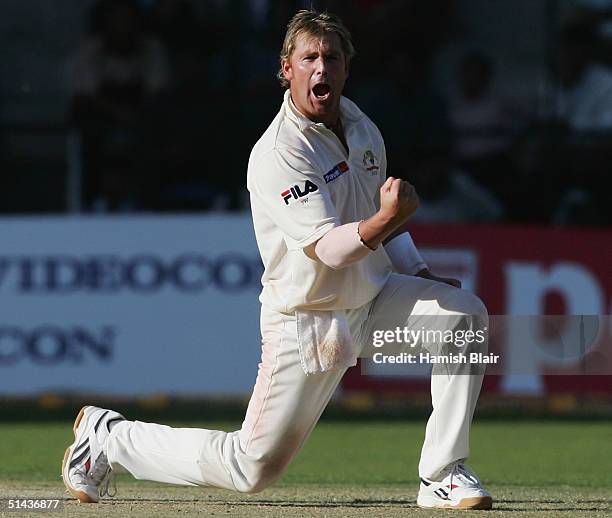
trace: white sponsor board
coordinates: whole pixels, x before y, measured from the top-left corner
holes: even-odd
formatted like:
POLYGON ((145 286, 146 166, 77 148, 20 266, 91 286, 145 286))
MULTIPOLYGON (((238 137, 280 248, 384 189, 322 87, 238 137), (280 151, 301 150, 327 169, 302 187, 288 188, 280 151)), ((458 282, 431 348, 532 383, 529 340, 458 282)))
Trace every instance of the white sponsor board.
POLYGON ((259 304, 261 265, 249 214, 230 216, 158 216, 7 218, 0 220, 2 244, 0 251, 0 395, 24 395, 55 391, 132 395, 163 393, 190 395, 215 394, 249 394, 255 380, 260 353, 259 304))

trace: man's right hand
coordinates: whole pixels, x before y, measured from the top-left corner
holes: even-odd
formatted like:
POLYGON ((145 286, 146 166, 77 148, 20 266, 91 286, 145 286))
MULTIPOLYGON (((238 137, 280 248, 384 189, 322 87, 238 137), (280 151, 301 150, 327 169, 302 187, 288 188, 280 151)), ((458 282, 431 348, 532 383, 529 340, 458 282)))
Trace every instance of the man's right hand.
POLYGON ((382 216, 397 225, 403 224, 417 209, 419 205, 419 198, 413 186, 408 182, 404 180, 389 177, 380 189, 380 212, 382 216))
POLYGON ((358 228, 363 242, 370 248, 375 248, 406 222, 409 217, 416 211, 419 205, 419 199, 414 188, 409 182, 399 179, 389 177, 380 189, 380 208, 378 212, 368 219, 361 222, 358 228))

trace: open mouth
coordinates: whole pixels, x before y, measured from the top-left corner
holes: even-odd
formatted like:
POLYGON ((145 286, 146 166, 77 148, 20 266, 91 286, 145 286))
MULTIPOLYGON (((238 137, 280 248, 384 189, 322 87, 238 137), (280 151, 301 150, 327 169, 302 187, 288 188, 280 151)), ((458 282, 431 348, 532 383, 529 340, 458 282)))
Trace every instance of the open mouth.
POLYGON ((331 89, 328 83, 319 83, 313 86, 312 91, 315 97, 320 100, 324 100, 328 98, 331 92, 331 89))

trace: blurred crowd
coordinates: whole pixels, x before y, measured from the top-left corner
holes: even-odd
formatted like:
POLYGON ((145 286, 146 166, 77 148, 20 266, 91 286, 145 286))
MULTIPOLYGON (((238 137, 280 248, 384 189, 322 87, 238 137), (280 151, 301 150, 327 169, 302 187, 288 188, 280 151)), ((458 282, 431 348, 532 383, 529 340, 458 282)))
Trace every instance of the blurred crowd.
POLYGON ((460 32, 453 0, 431 2, 366 0, 314 2, 308 1, 226 0, 97 0, 90 13, 87 32, 75 59, 70 122, 81 133, 83 174, 82 195, 85 209, 94 212, 153 210, 157 211, 240 210, 249 206, 243 183, 250 149, 279 109, 283 91, 275 78, 285 25, 295 10, 313 5, 340 14, 352 32, 357 50, 346 91, 381 129, 387 146, 390 175, 406 178, 415 185, 423 203, 413 219, 424 222, 515 222, 606 225, 612 221, 607 185, 607 170, 612 154, 612 48, 605 36, 610 13, 584 10, 564 22, 557 32, 541 100, 535 105, 502 96, 495 87, 497 60, 480 49, 468 50, 445 76, 450 94, 442 92, 433 77, 436 58, 460 32))

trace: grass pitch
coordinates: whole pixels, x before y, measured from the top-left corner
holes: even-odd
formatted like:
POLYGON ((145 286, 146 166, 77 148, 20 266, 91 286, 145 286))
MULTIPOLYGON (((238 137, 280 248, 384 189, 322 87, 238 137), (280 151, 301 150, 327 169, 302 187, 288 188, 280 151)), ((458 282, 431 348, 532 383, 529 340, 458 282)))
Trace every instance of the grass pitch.
MULTIPOLYGON (((426 511, 416 508, 415 500, 418 487, 417 466, 424 430, 424 422, 324 422, 319 424, 304 448, 280 482, 260 494, 246 495, 208 488, 179 487, 136 481, 127 476, 117 476, 119 495, 98 505, 79 505, 65 494, 60 475, 60 465, 64 450, 73 441, 71 423, 0 423, 0 498, 40 496, 64 499, 64 511, 31 514, 34 516, 126 516, 135 517, 216 516, 363 517, 436 516, 482 516, 483 511, 426 511)), ((520 421, 478 421, 473 426, 471 463, 494 495, 494 509, 485 516, 554 517, 579 517, 612 516, 612 457, 609 453, 612 426, 604 422, 520 421)), ((168 423, 178 426, 196 426, 229 430, 236 429, 237 423, 193 423, 168 423)), ((23 516, 27 514, 0 511, 1 516, 23 516)))

